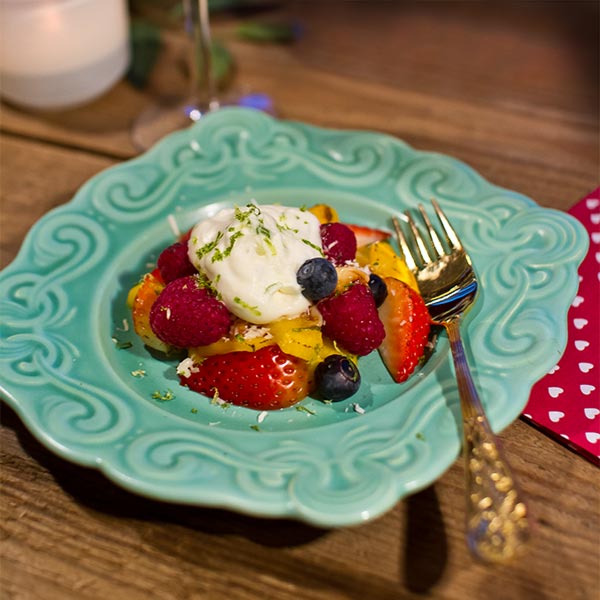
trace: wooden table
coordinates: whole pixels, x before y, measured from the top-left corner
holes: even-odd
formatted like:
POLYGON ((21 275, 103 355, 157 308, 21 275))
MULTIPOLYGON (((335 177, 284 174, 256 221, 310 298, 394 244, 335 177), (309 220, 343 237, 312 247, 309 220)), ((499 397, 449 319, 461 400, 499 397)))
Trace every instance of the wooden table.
MULTIPOLYGON (((590 599, 598 597, 600 545, 599 469, 519 420, 507 428, 501 436, 538 518, 535 538, 527 557, 517 564, 494 568, 472 562, 463 539, 463 474, 460 460, 426 490, 404 500, 382 518, 355 528, 325 531, 296 522, 262 520, 220 510, 175 506, 137 497, 108 482, 98 472, 75 466, 54 456, 33 438, 10 409, 2 406, 1 597, 8 599, 164 599, 201 598, 286 599, 397 598, 590 599)), ((239 39, 235 26, 249 14, 216 14, 213 35, 230 49, 237 63, 236 86, 270 93, 282 117, 329 127, 369 129, 393 134, 419 149, 440 151, 462 159, 496 184, 523 192, 544 206, 566 209, 599 184, 598 2, 397 2, 292 2, 252 17, 291 16, 304 26, 303 36, 291 45, 255 44, 239 39)), ((136 155, 129 136, 129 124, 161 86, 171 85, 179 35, 173 33, 149 88, 141 93, 123 81, 101 99, 81 109, 51 115, 29 114, 13 107, 2 106, 2 177, 1 266, 12 261, 29 227, 50 209, 68 201, 83 182, 99 171, 136 155)))

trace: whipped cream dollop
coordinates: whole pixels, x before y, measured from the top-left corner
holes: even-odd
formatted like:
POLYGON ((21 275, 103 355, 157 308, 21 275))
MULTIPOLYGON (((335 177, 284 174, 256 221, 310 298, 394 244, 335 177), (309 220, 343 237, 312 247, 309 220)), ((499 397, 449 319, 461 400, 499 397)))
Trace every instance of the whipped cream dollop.
POLYGON ((301 209, 276 205, 264 205, 250 204, 244 207, 222 209, 213 217, 200 222, 193 228, 188 245, 188 255, 193 265, 208 278, 211 286, 233 314, 251 323, 264 324, 283 318, 291 318, 299 315, 309 308, 310 303, 302 294, 302 290, 296 279, 297 270, 308 259, 323 256, 321 242, 319 221, 312 213, 301 209))

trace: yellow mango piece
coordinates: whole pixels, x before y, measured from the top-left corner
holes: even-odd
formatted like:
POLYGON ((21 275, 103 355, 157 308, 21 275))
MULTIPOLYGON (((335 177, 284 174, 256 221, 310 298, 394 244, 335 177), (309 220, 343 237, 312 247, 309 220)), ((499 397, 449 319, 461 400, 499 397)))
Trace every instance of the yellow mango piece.
POLYGON ((241 321, 232 327, 232 332, 228 338, 224 338, 212 344, 188 349, 188 356, 196 363, 201 363, 203 359, 213 355, 242 351, 253 352, 265 346, 276 344, 286 353, 307 361, 311 378, 316 366, 330 355, 335 354, 345 355, 356 363, 357 357, 340 348, 328 338, 323 337, 321 330, 321 318, 318 313, 312 314, 307 313, 296 318, 279 320, 262 327, 259 331, 253 330, 251 325, 241 321), (248 328, 255 333, 248 338, 248 328))
POLYGON ((416 291, 418 291, 418 285, 414 276, 402 258, 397 254, 389 243, 384 241, 379 241, 362 247, 358 249, 356 259, 359 265, 364 266, 368 265, 371 271, 383 278, 390 277, 400 280, 407 284, 416 291))
POLYGON ((127 303, 131 302, 132 318, 134 329, 136 333, 143 341, 145 345, 165 353, 168 353, 172 348, 157 337, 150 325, 150 314, 152 306, 157 298, 165 287, 161 277, 153 272, 145 274, 140 284, 133 287, 128 294, 127 303))
POLYGON ((315 360, 319 349, 323 344, 323 339, 318 318, 307 314, 296 318, 288 319, 282 319, 269 324, 268 328, 273 337, 274 341, 284 352, 305 360, 310 361, 315 360))
POLYGON ((142 283, 138 283, 131 288, 128 293, 126 303, 127 307, 131 309, 133 308, 135 301, 135 299, 139 291, 142 286, 142 283))
POLYGON ((254 352, 266 346, 276 343, 271 334, 266 329, 261 334, 259 330, 256 335, 251 335, 233 332, 230 336, 208 345, 200 346, 189 349, 189 356, 196 362, 200 362, 204 358, 215 355, 241 351, 254 352))
POLYGON ((358 357, 346 351, 341 349, 337 344, 325 336, 323 339, 323 343, 319 350, 315 365, 322 361, 329 356, 335 354, 343 355, 347 357, 356 363, 358 357))
POLYGON ((316 216, 321 224, 333 222, 339 222, 339 217, 337 211, 332 207, 328 205, 324 204, 318 204, 313 206, 308 209, 312 214, 316 216))

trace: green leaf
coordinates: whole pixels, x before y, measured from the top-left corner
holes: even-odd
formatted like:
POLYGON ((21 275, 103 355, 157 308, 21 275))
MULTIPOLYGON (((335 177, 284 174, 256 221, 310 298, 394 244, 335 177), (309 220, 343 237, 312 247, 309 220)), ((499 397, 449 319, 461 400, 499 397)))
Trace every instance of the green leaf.
POLYGON ((215 80, 219 87, 225 87, 229 78, 232 74, 234 67, 234 60, 232 55, 230 52, 225 46, 218 42, 213 40, 211 46, 212 66, 215 80))
POLYGON ((245 22, 239 25, 237 29, 237 34, 244 39, 256 42, 289 43, 294 41, 297 36, 297 27, 290 23, 245 22))
POLYGON ((139 89, 145 87, 158 58, 162 45, 160 30, 157 26, 142 20, 136 19, 132 19, 130 28, 131 50, 131 60, 127 76, 128 81, 135 87, 139 89))

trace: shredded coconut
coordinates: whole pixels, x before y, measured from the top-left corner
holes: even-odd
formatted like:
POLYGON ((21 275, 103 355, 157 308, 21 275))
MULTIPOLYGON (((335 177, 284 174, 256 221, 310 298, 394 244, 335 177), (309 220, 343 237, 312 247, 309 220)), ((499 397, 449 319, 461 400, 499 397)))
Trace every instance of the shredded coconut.
POLYGON ((122 326, 121 328, 117 327, 116 330, 122 332, 128 332, 129 330, 130 329, 128 320, 125 317, 122 321, 122 326))
POLYGON ((181 234, 180 230, 175 219, 174 215, 170 214, 167 218, 170 227, 173 233, 175 238, 179 238, 181 234))
POLYGON ((244 339, 248 340, 265 337, 267 340, 273 337, 268 328, 255 325, 253 325, 244 329, 243 335, 244 339))
POLYGON ((180 362, 177 368, 177 374, 183 377, 187 378, 191 377, 192 373, 196 373, 199 369, 194 366, 194 362, 192 358, 188 357, 180 362))
POLYGON ((365 409, 361 407, 358 403, 353 403, 352 406, 354 411, 359 414, 363 414, 365 413, 365 409))

